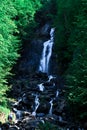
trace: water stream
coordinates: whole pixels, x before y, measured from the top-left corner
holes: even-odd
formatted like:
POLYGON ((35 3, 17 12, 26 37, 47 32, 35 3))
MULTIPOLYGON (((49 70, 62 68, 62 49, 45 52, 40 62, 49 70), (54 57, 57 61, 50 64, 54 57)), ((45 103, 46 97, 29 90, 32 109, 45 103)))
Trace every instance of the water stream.
POLYGON ((50 32, 50 40, 47 41, 43 43, 43 50, 41 60, 40 59, 39 71, 48 73, 49 68, 49 64, 50 58, 52 54, 52 49, 54 41, 54 30, 56 29, 52 28, 50 32))
POLYGON ((44 87, 43 83, 39 84, 38 85, 40 91, 44 91, 44 87))
POLYGON ((53 103, 53 99, 49 102, 51 106, 50 107, 49 114, 52 115, 53 103))
POLYGON ((48 78, 49 78, 48 82, 52 81, 51 80, 51 79, 55 78, 51 75, 49 75, 48 78))
POLYGON ((57 89, 56 94, 56 99, 59 95, 59 91, 57 89))
POLYGON ((32 115, 36 116, 36 112, 40 104, 39 101, 38 95, 36 93, 35 102, 35 109, 32 113, 32 115))
MULTIPOLYGON (((50 32, 50 40, 47 41, 43 43, 43 50, 41 60, 40 59, 39 71, 48 73, 49 69, 49 64, 52 53, 52 49, 54 42, 54 33, 55 29, 53 27, 50 32)), ((53 115, 52 114, 53 104, 53 99, 49 102, 51 106, 50 107, 49 114, 53 115)), ((40 85, 38 85, 41 92, 42 90, 43 92, 44 88, 43 84, 39 84, 40 85)), ((49 75, 48 78, 49 78, 47 82, 50 82, 51 80, 51 79, 55 78, 51 75, 49 75)), ((58 95, 58 94, 59 93, 55 94, 58 95)))

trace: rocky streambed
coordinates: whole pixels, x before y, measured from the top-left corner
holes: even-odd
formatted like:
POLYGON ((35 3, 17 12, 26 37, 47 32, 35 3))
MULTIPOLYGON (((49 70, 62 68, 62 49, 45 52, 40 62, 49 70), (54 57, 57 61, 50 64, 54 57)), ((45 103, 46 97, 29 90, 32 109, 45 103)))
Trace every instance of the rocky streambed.
POLYGON ((62 87, 61 81, 59 77, 45 74, 47 73, 38 72, 34 74, 31 74, 31 76, 24 79, 24 78, 19 79, 14 81, 12 89, 10 93, 10 96, 12 93, 12 96, 16 98, 17 101, 16 102, 12 102, 11 105, 13 113, 15 113, 16 118, 14 123, 12 124, 7 123, 1 124, 1 130, 42 130, 46 128, 48 129, 46 130, 66 130, 71 129, 69 130, 74 130, 79 128, 79 130, 82 128, 80 127, 82 126, 78 127, 71 122, 71 118, 68 116, 69 114, 67 107, 67 104, 64 98, 64 95, 65 91, 62 87))

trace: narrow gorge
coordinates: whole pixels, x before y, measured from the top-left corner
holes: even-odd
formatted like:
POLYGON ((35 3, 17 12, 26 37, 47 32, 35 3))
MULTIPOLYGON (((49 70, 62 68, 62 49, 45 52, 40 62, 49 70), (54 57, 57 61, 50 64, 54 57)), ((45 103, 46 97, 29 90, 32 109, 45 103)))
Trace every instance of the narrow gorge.
POLYGON ((86 15, 87 11, 87 0, 2 0, 0 3, 0 130, 87 130, 87 42, 87 32, 86 34, 87 26, 87 19, 86 15))
POLYGON ((18 65, 18 75, 15 76, 13 83, 12 89, 10 93, 17 101, 12 103, 12 111, 15 113, 16 117, 15 122, 16 120, 16 124, 12 126, 13 129, 28 130, 39 130, 40 124, 44 125, 47 121, 47 123, 52 123, 56 129, 62 129, 62 127, 69 129, 68 128, 66 114, 66 102, 63 96, 63 84, 61 79, 57 74, 57 67, 55 64, 56 62, 55 53, 53 53, 54 45, 55 47, 54 38, 55 28, 51 28, 50 24, 46 24, 42 27, 37 31, 36 30, 36 35, 41 35, 39 36, 43 38, 41 39, 35 39, 31 42, 31 46, 30 50, 27 51, 27 55, 25 57, 25 53, 23 54, 23 58, 19 64, 18 65), (32 57, 34 54, 34 60, 32 57), (27 57, 27 56, 29 56, 29 61, 27 57))
MULTIPOLYGON (((15 76, 12 89, 10 93, 17 101, 12 103, 11 104, 12 110, 16 117, 15 120, 15 125, 13 125, 8 129, 17 130, 39 130, 40 128, 40 124, 44 125, 48 123, 49 126, 49 123, 53 124, 53 129, 64 130, 74 129, 74 127, 76 127, 72 122, 68 112, 67 105, 66 101, 64 97, 64 93, 65 93, 63 81, 58 75, 56 71, 57 67, 55 64, 56 63, 55 58, 55 52, 53 55, 53 47, 55 46, 54 39, 55 28, 51 28, 50 24, 45 24, 44 26, 39 29, 39 33, 38 34, 36 30, 36 34, 39 35, 40 32, 40 38, 41 36, 46 38, 42 39, 37 39, 35 42, 35 38, 31 43, 31 47, 27 55, 24 54, 24 56, 20 63, 19 61, 18 70, 16 76, 15 76), (42 51, 41 53, 40 51, 40 47, 42 51), (32 57, 34 54, 34 60, 32 57), (29 60, 27 57, 25 56, 29 56, 29 60), (38 49, 37 46, 40 46, 38 49), (43 39, 47 39, 46 41, 43 39), (53 64, 55 65, 50 65, 53 64), (29 66, 30 68, 27 67, 29 66)), ((4 124, 2 128, 4 130, 4 124)), ((79 130, 81 129, 82 130, 80 127, 79 130)))
MULTIPOLYGON (((75 129, 82 130, 81 126, 76 126, 76 125, 72 123, 71 117, 69 117, 70 114, 68 110, 67 103, 64 96, 65 92, 64 87, 64 83, 60 76, 59 76, 57 72, 58 67, 56 65, 56 54, 52 51, 54 51, 55 41, 54 43, 55 32, 55 28, 51 28, 51 25, 47 23, 36 31, 37 38, 33 39, 30 45, 29 50, 27 46, 27 51, 23 53, 22 58, 17 67, 17 73, 15 77, 14 76, 14 81, 12 80, 13 85, 10 93, 9 93, 12 97, 16 99, 16 101, 11 103, 12 112, 15 113, 16 118, 15 119, 15 123, 14 125, 6 126, 6 124, 2 124, 2 130, 4 130, 8 128, 10 130, 40 130, 41 126, 43 126, 43 128, 48 125, 48 129, 52 128, 58 130, 71 130, 75 129), (52 126, 49 126, 51 122, 52 126), (40 38, 39 40, 39 36, 40 34, 40 38)), ((8 115, 11 116, 11 115, 12 114, 8 115)))

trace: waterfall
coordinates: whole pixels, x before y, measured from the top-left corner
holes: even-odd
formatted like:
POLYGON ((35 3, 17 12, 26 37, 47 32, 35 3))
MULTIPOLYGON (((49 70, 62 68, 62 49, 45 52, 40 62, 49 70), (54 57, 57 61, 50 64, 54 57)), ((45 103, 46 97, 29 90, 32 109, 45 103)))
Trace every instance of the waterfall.
POLYGON ((58 97, 59 93, 58 89, 56 92, 56 97, 58 97))
POLYGON ((52 81, 51 80, 51 79, 55 78, 51 75, 49 75, 48 78, 49 78, 48 82, 52 81))
POLYGON ((52 49, 54 41, 54 30, 56 29, 52 28, 50 32, 50 40, 49 40, 45 42, 44 41, 43 48, 42 57, 40 61, 39 70, 39 71, 48 73, 49 65, 50 58, 52 54, 52 49))
POLYGON ((38 84, 39 89, 40 91, 44 91, 44 87, 42 82, 41 84, 38 84))
POLYGON ((17 108, 13 108, 13 112, 14 112, 16 116, 16 120, 18 120, 22 118, 22 111, 20 110, 15 109, 17 108))
POLYGON ((39 100, 38 95, 36 95, 35 100, 35 106, 36 104, 35 109, 35 113, 37 109, 38 108, 40 103, 39 104, 39 100))
POLYGON ((53 104, 53 100, 52 100, 49 102, 51 106, 49 112, 50 115, 52 115, 53 104))
POLYGON ((36 112, 40 104, 39 101, 38 95, 36 95, 35 100, 35 109, 32 113, 32 115, 36 116, 36 112))

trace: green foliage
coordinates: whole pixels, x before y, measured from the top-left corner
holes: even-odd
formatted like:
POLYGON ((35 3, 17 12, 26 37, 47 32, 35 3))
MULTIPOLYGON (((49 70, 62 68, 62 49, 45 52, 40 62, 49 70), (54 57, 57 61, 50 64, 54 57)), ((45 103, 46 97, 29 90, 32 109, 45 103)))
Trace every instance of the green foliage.
POLYGON ((0 122, 5 123, 9 113, 10 113, 10 112, 9 108, 6 108, 6 106, 0 106, 0 122))
POLYGON ((38 25, 37 24, 34 19, 34 16, 36 12, 42 5, 40 1, 41 0, 15 0, 14 4, 16 11, 17 9, 17 14, 15 18, 16 19, 16 23, 18 27, 18 29, 20 33, 21 40, 24 39, 29 39, 29 40, 31 39, 34 32, 34 28, 38 25))
POLYGON ((85 119, 85 117, 87 117, 86 107, 87 109, 87 72, 87 38, 87 15, 86 17, 87 9, 87 0, 66 0, 68 1, 62 0, 57 0, 57 14, 55 22, 56 30, 56 39, 55 37, 56 45, 56 51, 58 55, 58 60, 60 68, 63 68, 62 74, 63 74, 66 80, 66 84, 68 87, 67 98, 71 108, 72 112, 74 116, 74 119, 85 119))
POLYGON ((43 25, 47 22, 48 22, 52 23, 56 15, 56 8, 57 10, 56 5, 56 1, 52 0, 41 0, 42 4, 42 7, 36 12, 35 16, 35 20, 41 25, 43 25))
POLYGON ((70 103, 71 103, 74 108, 76 113, 77 113, 77 117, 81 118, 79 119, 85 119, 83 118, 87 117, 87 111, 86 113, 87 103, 87 85, 86 87, 87 83, 87 59, 86 61, 87 55, 87 31, 86 33, 87 27, 87 19, 86 15, 87 7, 87 1, 83 0, 85 1, 81 1, 81 9, 80 7, 78 15, 75 15, 76 19, 75 23, 74 21, 75 28, 75 32, 74 32, 75 34, 73 38, 73 34, 72 36, 71 34, 72 38, 70 37, 69 41, 70 43, 70 47, 73 48, 73 58, 71 63, 67 72, 67 78, 66 76, 67 81, 67 85, 70 87, 69 92, 68 99, 70 103), (78 110, 79 108, 79 112, 78 110), (79 33, 76 33, 77 32, 79 33))
POLYGON ((0 2, 0 105, 6 106, 7 105, 6 102, 5 93, 7 89, 7 84, 6 86, 7 81, 8 80, 6 80, 8 76, 10 73, 10 71, 12 67, 16 60, 19 56, 17 53, 18 49, 19 49, 18 38, 13 35, 13 34, 18 32, 17 27, 15 23, 12 19, 17 13, 16 9, 14 7, 13 3, 11 1, 7 0, 4 0, 0 2))
POLYGON ((70 49, 69 46, 70 43, 68 42, 70 37, 71 37, 71 35, 73 32, 73 30, 75 27, 73 23, 75 19, 75 15, 78 13, 78 9, 80 6, 80 1, 78 0, 57 0, 57 13, 56 18, 54 24, 55 28, 56 26, 56 31, 55 35, 56 35, 55 39, 56 45, 55 49, 58 55, 58 61, 60 65, 59 66, 62 71, 61 72, 62 74, 64 70, 67 69, 68 65, 68 64, 71 60, 72 59, 72 55, 73 51, 71 47, 70 49))
POLYGON ((20 49, 21 45, 21 43, 26 42, 21 40, 25 39, 27 36, 28 40, 32 31, 33 34, 33 30, 32 30, 36 25, 35 21, 34 20, 34 15, 36 11, 37 10, 41 7, 41 3, 40 0, 5 0, 1 0, 0 3, 0 105, 6 107, 7 105, 6 90, 7 92, 8 88, 7 84, 8 84, 7 80, 10 75, 11 77, 11 70, 13 66, 16 62, 16 61, 20 55, 18 53, 20 49))

